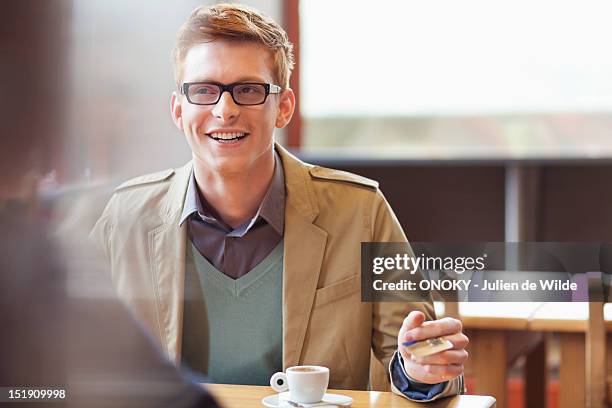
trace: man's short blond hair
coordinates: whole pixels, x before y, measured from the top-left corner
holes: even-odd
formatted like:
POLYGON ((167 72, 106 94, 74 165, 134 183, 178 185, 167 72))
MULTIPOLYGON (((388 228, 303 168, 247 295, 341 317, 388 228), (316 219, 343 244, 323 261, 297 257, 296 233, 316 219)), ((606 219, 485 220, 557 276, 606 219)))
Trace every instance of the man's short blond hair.
POLYGON ((263 46, 271 52, 272 60, 272 73, 276 82, 284 89, 289 88, 289 81, 294 62, 293 47, 284 29, 271 19, 260 12, 247 6, 235 4, 219 4, 210 6, 202 6, 195 9, 179 30, 173 53, 174 77, 178 89, 181 85, 184 60, 189 49, 196 44, 212 42, 218 40, 241 41, 249 41, 263 46))

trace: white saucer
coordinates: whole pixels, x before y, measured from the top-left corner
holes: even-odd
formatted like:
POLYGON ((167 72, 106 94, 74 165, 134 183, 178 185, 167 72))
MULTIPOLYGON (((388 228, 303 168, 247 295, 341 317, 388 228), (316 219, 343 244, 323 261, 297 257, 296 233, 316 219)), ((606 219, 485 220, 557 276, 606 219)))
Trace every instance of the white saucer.
MULTIPOLYGON (((350 406, 354 400, 351 397, 343 395, 337 394, 325 393, 321 402, 311 404, 301 403, 304 407, 315 407, 320 408, 338 406, 350 406)), ((291 407, 290 405, 282 402, 289 400, 289 391, 278 394, 273 394, 262 399, 262 404, 267 407, 273 408, 286 407, 291 407)))

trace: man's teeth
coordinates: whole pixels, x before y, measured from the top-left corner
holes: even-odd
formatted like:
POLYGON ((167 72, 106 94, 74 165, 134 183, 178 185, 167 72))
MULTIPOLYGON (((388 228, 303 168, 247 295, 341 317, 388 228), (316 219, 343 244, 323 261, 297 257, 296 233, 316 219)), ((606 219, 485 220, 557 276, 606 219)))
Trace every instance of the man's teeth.
POLYGON ((245 136, 245 133, 235 132, 231 132, 233 133, 212 133, 211 136, 215 139, 227 140, 231 140, 243 137, 245 136))

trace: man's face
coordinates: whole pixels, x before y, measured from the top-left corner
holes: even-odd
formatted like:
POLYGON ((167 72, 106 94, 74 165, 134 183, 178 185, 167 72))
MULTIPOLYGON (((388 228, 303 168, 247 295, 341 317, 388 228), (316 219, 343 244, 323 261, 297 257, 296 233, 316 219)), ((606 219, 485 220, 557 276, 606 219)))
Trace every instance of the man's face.
MULTIPOLYGON (((172 100, 172 116, 177 127, 184 132, 193 154, 193 158, 196 163, 212 171, 227 174, 260 169, 267 160, 272 160, 273 132, 275 127, 284 127, 290 120, 294 106, 294 97, 291 90, 287 90, 280 94, 269 94, 264 104, 251 106, 243 106, 235 104, 229 92, 224 92, 216 105, 195 105, 188 102, 185 95, 173 93, 172 100), (216 140, 220 133, 245 135, 238 140, 232 141, 216 140)), ((194 45, 188 52, 183 64, 182 82, 198 82, 207 81, 228 84, 239 82, 257 82, 275 84, 271 67, 272 59, 269 51, 254 43, 242 42, 214 41, 215 42, 194 45)))

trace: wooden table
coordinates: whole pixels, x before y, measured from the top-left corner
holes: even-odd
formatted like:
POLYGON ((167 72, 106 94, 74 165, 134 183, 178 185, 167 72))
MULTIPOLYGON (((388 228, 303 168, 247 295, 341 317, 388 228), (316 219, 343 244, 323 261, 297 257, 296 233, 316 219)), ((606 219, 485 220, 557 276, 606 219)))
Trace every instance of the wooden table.
MULTIPOLYGON (((413 402, 389 392, 380 392, 337 390, 329 390, 329 392, 338 393, 352 397, 354 401, 351 408, 379 407, 402 408, 486 408, 495 407, 495 399, 487 396, 469 396, 465 395, 447 398, 431 403, 426 404, 413 402)), ((258 386, 214 384, 206 384, 205 386, 225 408, 256 408, 263 407, 261 400, 265 397, 275 393, 270 387, 258 386)))

